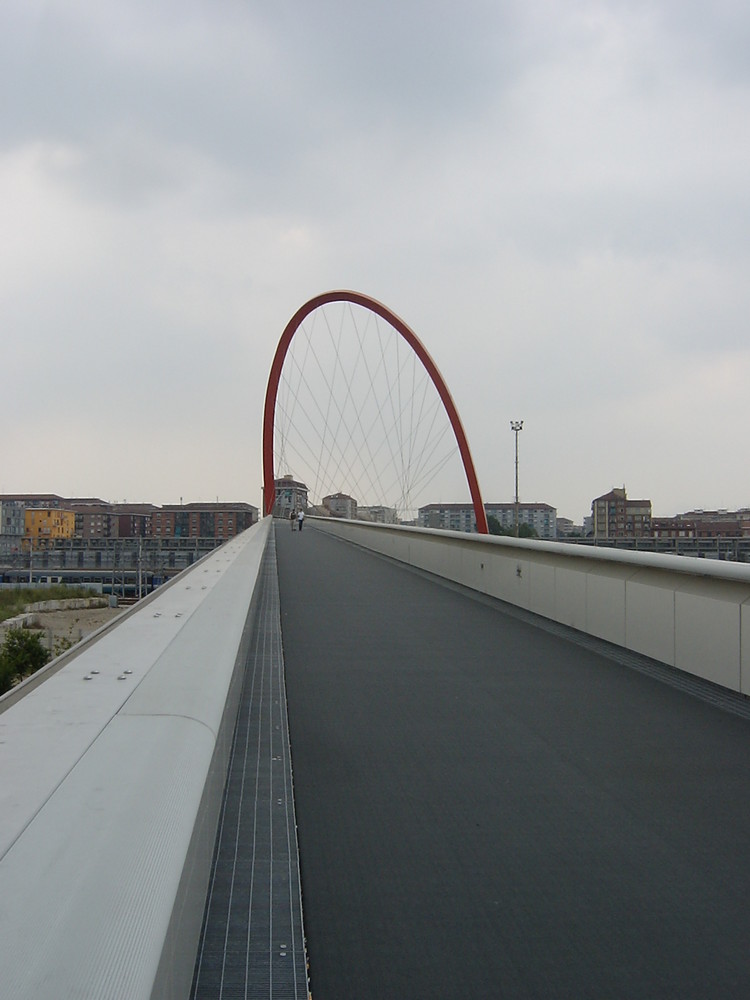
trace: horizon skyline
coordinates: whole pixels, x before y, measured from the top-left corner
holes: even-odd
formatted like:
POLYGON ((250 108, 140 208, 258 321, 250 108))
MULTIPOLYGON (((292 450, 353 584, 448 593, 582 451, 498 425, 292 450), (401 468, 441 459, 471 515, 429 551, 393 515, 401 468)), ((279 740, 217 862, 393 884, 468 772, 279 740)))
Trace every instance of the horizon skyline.
MULTIPOLYGON (((261 425, 266 381, 279 337, 300 305, 331 289, 352 289, 385 303, 419 336, 446 380, 467 434, 480 484, 486 496, 513 495, 513 439, 508 420, 522 417, 521 495, 555 498, 558 511, 577 521, 594 495, 622 483, 662 512, 750 505, 742 434, 748 420, 750 268, 750 8, 723 0, 706 7, 669 0, 586 0, 574 5, 475 0, 459 5, 420 0, 355 7, 337 0, 277 5, 130 0, 111 6, 88 0, 6 0, 0 11, 0 71, 3 87, 0 180, 4 435, 0 456, 0 483, 122 497, 137 491, 166 503, 187 496, 262 496, 261 425)), ((456 477, 439 490, 460 501, 464 488, 456 477)))
MULTIPOLYGON (((64 494, 54 491, 0 491, 0 500, 27 497, 56 497, 64 501, 100 501, 105 504, 151 505, 155 507, 182 506, 205 504, 248 504, 258 510, 262 517, 262 501, 256 504, 252 500, 242 499, 231 499, 222 500, 219 496, 213 499, 185 500, 181 496, 179 501, 155 501, 143 499, 137 500, 121 499, 109 500, 97 494, 86 496, 82 494, 64 494)), ((706 513, 741 513, 750 511, 750 506, 727 507, 717 506, 708 508, 700 507, 688 507, 683 510, 666 514, 653 512, 653 500, 646 496, 632 496, 628 493, 627 500, 649 502, 652 506, 652 518, 674 518, 689 514, 706 513)), ((618 486, 614 486, 593 498, 588 512, 579 519, 561 513, 560 508, 548 500, 519 500, 519 507, 547 505, 555 510, 557 518, 571 521, 576 526, 582 526, 586 518, 591 517, 593 503, 613 490, 623 488, 618 486)), ((471 499, 452 501, 428 501, 413 510, 416 512, 430 505, 471 507, 471 499)), ((515 499, 503 500, 496 499, 488 500, 482 492, 482 499, 484 506, 502 505, 515 506, 515 499)), ((380 504, 370 504, 353 497, 359 507, 380 506, 380 504)), ((317 503, 310 506, 321 506, 317 503)))

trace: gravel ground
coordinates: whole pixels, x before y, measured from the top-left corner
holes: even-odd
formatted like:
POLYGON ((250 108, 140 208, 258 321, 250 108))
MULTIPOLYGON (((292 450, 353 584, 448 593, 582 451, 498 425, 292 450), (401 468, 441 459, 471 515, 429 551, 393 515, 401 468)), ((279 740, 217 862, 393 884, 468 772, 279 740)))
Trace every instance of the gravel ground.
MULTIPOLYGON (((42 627, 33 630, 42 635, 45 646, 51 649, 61 640, 67 640, 74 643, 90 634, 123 612, 122 608, 103 607, 99 608, 41 612, 35 613, 42 627)), ((4 623, 0 623, 0 642, 6 627, 4 623)))

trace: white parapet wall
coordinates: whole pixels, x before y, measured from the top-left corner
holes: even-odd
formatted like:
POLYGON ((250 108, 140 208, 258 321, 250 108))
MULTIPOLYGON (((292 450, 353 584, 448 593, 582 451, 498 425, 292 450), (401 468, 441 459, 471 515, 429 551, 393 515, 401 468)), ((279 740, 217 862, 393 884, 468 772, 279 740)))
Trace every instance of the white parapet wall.
POLYGON ((44 679, 0 704, 0 785, 0 994, 4 1000, 59 1000, 77 998, 104 1000, 185 999, 189 994, 245 658, 251 638, 252 610, 272 519, 267 518, 194 565, 144 603, 126 612, 79 651, 56 660, 44 679))
POLYGON ((557 543, 311 517, 311 526, 503 601, 662 662, 745 695, 750 694, 750 566, 687 557, 598 548, 557 543))

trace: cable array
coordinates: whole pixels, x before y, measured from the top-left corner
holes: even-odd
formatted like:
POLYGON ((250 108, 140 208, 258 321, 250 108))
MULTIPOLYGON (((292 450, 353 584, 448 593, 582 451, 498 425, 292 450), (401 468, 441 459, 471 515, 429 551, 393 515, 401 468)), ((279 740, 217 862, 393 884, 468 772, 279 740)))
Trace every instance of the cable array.
POLYGON ((431 501, 459 500, 466 494, 466 482, 455 437, 436 388, 416 354, 391 325, 371 311, 350 302, 332 302, 313 310, 298 328, 283 364, 276 402, 274 460, 277 475, 287 474, 307 485, 310 504, 319 506, 325 496, 341 492, 354 498, 360 506, 382 506, 394 509, 399 520, 415 519, 418 507, 431 501))

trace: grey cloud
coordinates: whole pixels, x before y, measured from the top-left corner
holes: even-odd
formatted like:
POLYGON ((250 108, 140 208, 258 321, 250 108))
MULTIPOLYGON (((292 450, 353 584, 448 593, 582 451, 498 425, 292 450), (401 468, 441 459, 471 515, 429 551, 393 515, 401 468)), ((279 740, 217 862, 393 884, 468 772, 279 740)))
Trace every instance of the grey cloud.
MULTIPOLYGON (((132 401, 144 426, 179 411, 191 435, 190 399, 201 399, 200 427, 257 465, 247 426, 257 423, 265 373, 281 328, 301 302, 327 287, 354 286, 387 302, 422 334, 458 401, 481 469, 497 466, 497 426, 507 435, 507 417, 525 417, 551 453, 587 443, 598 410, 615 400, 625 429, 645 384, 656 400, 692 359, 698 372, 713 350, 736 354, 746 338, 748 232, 747 23, 743 5, 634 0, 523 3, 488 0, 355 4, 341 0, 264 4, 233 0, 130 0, 112 5, 90 0, 7 0, 0 19, 0 166, 34 211, 14 213, 20 233, 8 235, 7 261, 19 260, 19 281, 6 274, 2 311, 24 344, 51 344, 32 360, 19 355, 5 373, 9 399, 28 397, 27 368, 40 398, 68 408, 82 364, 102 406, 124 411, 132 401), (59 231, 79 225, 83 239, 69 241, 59 231), (243 417, 227 420, 230 398, 243 417)), ((595 459, 583 456, 568 483, 563 470, 540 499, 584 509, 625 453, 614 443, 603 483, 595 459)), ((653 493, 668 489, 667 473, 655 461, 653 493)), ((155 479, 131 489, 160 496, 155 479)), ((174 447, 189 452, 174 425, 174 447)))
POLYGON ((698 0, 662 0, 653 11, 663 33, 678 53, 677 60, 681 68, 693 75, 698 72, 732 85, 745 86, 750 82, 750 8, 741 0, 717 0, 710 5, 698 0))
POLYGON ((133 167, 133 186, 145 183, 147 172, 136 153, 108 162, 107 149, 132 130, 152 134, 156 142, 198 152, 245 173, 250 188, 254 178, 268 183, 271 196, 279 181, 293 183, 302 165, 310 167, 344 136, 373 130, 374 141, 439 142, 441 130, 458 126, 467 116, 476 120, 497 89, 498 79, 509 78, 520 55, 514 52, 512 18, 490 3, 462 6, 423 3, 355 8, 346 3, 280 5, 263 11, 223 3, 205 25, 162 15, 160 7, 140 7, 144 22, 134 25, 113 13, 110 33, 90 30, 85 4, 71 10, 55 6, 28 36, 24 52, 17 51, 8 35, 4 43, 4 144, 46 138, 94 147, 90 161, 101 173, 114 172, 113 190, 122 189, 117 179, 133 167))

